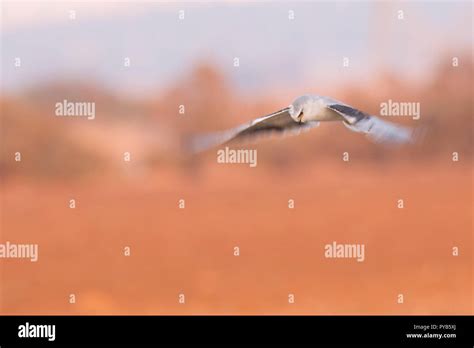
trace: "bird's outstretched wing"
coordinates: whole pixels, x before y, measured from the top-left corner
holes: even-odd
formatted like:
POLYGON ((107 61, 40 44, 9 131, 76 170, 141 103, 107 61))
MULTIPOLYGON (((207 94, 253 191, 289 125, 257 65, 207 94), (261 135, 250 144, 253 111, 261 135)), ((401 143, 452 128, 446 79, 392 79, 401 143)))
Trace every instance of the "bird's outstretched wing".
POLYGON ((289 107, 288 107, 271 114, 258 118, 248 123, 226 131, 199 136, 192 138, 189 144, 189 150, 194 153, 203 151, 212 147, 218 146, 235 140, 252 141, 271 134, 289 135, 298 134, 302 131, 318 126, 319 122, 315 122, 300 123, 295 121, 289 114, 289 107))
POLYGON ((365 133, 368 138, 377 143, 385 143, 400 144, 414 142, 415 138, 415 134, 414 129, 402 126, 386 121, 374 116, 367 114, 349 106, 341 104, 333 104, 326 107, 340 114, 344 119, 344 125, 351 130, 357 132, 365 133))

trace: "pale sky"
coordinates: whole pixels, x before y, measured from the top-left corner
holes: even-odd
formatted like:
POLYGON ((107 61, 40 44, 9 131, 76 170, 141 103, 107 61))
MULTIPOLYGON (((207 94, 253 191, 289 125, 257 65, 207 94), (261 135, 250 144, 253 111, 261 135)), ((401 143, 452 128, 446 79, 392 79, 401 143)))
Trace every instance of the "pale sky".
POLYGON ((138 93, 167 86, 192 68, 196 62, 209 59, 220 67, 239 89, 250 92, 280 85, 308 85, 352 81, 368 82, 380 66, 408 78, 422 78, 443 55, 454 56, 468 52, 472 43, 472 5, 471 1, 451 2, 376 2, 354 1, 320 2, 295 2, 283 1, 266 3, 240 2, 215 3, 211 2, 186 3, 154 2, 67 2, 36 1, 32 2, 4 1, 1 6, 2 72, 2 89, 9 91, 19 90, 45 80, 82 77, 97 80, 120 92, 138 93), (124 57, 130 57, 132 66, 124 70, 123 63, 124 57), (14 67, 15 57, 20 57, 22 64, 20 69, 14 67), (186 11, 184 20, 178 20, 179 9, 186 11), (344 57, 349 58, 349 68, 342 67, 344 57), (237 69, 232 65, 236 56, 241 64, 237 69), (76 19, 70 20, 70 10, 75 10, 76 19), (289 11, 294 11, 294 20, 289 19, 289 11), (403 19, 399 19, 399 11, 403 11, 403 19))

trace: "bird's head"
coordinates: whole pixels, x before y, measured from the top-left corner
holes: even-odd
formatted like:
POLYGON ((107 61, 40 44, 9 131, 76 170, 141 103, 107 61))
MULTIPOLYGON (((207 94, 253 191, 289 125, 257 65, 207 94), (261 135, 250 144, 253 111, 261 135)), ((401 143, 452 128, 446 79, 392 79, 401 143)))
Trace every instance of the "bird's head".
POLYGON ((289 109, 289 113, 290 115, 295 121, 300 123, 303 122, 303 117, 305 112, 305 108, 311 98, 310 96, 301 96, 294 100, 292 104, 290 104, 289 109))

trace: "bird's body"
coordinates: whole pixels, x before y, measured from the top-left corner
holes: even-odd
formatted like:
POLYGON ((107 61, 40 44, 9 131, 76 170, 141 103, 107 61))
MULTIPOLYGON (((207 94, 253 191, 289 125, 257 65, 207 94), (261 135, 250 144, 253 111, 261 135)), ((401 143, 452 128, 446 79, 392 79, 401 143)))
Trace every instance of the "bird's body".
POLYGON ((340 103, 335 100, 322 96, 316 96, 307 95, 298 98, 294 101, 292 105, 294 108, 300 103, 303 107, 300 120, 301 122, 320 121, 343 121, 343 118, 338 113, 326 107, 331 103, 340 103))
POLYGON ((343 120, 341 116, 332 110, 327 108, 325 102, 322 98, 315 98, 307 103, 301 119, 302 122, 315 121, 341 121, 343 120))
POLYGON ((375 142, 393 143, 400 144, 414 142, 414 133, 411 128, 400 126, 365 113, 332 98, 314 95, 305 95, 296 99, 287 107, 271 114, 256 119, 247 124, 226 131, 199 137, 192 140, 191 147, 194 152, 198 152, 214 146, 220 145, 234 140, 253 139, 270 133, 291 134, 298 134, 302 131, 318 126, 320 122, 339 121, 352 131, 365 133, 369 139, 375 142))

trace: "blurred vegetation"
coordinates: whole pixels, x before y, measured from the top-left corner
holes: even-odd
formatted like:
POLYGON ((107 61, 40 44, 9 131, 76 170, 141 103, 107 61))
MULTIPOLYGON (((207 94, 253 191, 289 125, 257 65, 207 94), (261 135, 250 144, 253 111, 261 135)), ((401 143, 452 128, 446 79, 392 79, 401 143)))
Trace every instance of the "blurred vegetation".
MULTIPOLYGON (((289 104, 290 100, 277 100, 270 95, 265 99, 251 100, 236 93, 224 75, 212 65, 204 62, 199 64, 183 78, 153 98, 138 100, 128 100, 122 96, 115 96, 105 88, 96 83, 86 83, 79 81, 57 81, 34 87, 18 95, 1 97, 1 142, 0 175, 5 176, 20 175, 44 178, 73 178, 114 169, 123 165, 122 154, 129 146, 138 153, 142 165, 150 169, 159 166, 170 166, 185 170, 198 167, 206 161, 201 161, 206 154, 192 158, 182 157, 179 152, 179 145, 182 139, 192 133, 209 132, 236 126, 289 104), (80 118, 54 117, 54 105, 64 99, 71 101, 94 101, 96 105, 96 120, 90 121, 80 118), (15 152, 21 152, 22 158, 21 166, 15 160, 15 152), (185 106, 184 114, 179 113, 180 104, 185 106)), ((467 53, 459 67, 452 67, 449 58, 444 59, 424 84, 415 86, 388 73, 380 76, 369 86, 348 86, 334 97, 374 114, 378 113, 380 103, 391 99, 395 101, 413 101, 421 103, 421 119, 415 122, 406 117, 394 117, 391 121, 426 127, 426 136, 421 144, 394 149, 372 144, 360 135, 348 131, 341 125, 324 124, 317 129, 298 137, 270 140, 250 146, 259 148, 259 165, 269 165, 284 169, 304 163, 303 159, 318 160, 340 158, 343 151, 349 151, 354 159, 379 164, 396 161, 434 161, 441 158, 450 158, 453 150, 472 161, 473 70, 471 56, 467 53)), ((309 91, 295 91, 295 97, 309 91)))

